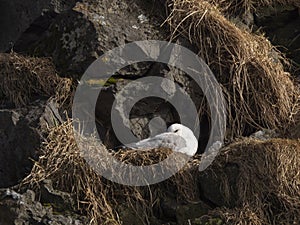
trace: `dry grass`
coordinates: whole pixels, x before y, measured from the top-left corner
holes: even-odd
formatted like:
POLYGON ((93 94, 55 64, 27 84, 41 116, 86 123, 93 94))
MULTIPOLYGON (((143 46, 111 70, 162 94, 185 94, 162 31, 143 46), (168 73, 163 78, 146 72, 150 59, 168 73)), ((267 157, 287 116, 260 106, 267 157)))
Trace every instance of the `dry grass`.
POLYGON ((74 95, 75 95, 76 87, 76 85, 72 79, 68 78, 60 78, 60 82, 58 84, 56 88, 56 92, 55 93, 54 98, 58 105, 61 112, 67 111, 70 115, 71 113, 72 107, 74 95))
POLYGON ((50 58, 41 58, 27 57, 14 53, 7 54, 3 52, 0 56, 0 95, 1 100, 12 102, 17 107, 25 106, 33 100, 38 98, 55 96, 54 97, 61 108, 70 111, 75 88, 71 79, 65 78, 60 78, 55 71, 55 67, 50 58))
POLYGON ((30 175, 24 180, 24 184, 30 183, 31 188, 38 190, 39 184, 43 179, 51 179, 55 188, 64 191, 71 193, 75 193, 77 202, 77 210, 87 211, 93 220, 93 224, 119 224, 116 215, 108 202, 109 196, 103 192, 105 184, 102 182, 102 178, 95 173, 86 163, 84 159, 80 157, 80 153, 74 138, 71 120, 66 123, 51 129, 48 137, 43 147, 43 154, 35 165, 30 175))
MULTIPOLYGON (((231 209, 223 207, 221 208, 217 208, 209 212, 209 214, 201 218, 201 221, 205 222, 214 221, 222 221, 221 225, 222 224, 235 225, 270 225, 269 221, 265 219, 261 215, 262 212, 252 208, 252 207, 248 205, 244 205, 243 207, 237 208, 231 208, 231 209)), ((212 223, 207 223, 210 224, 214 224, 212 223)))
POLYGON ((266 7, 272 7, 288 5, 293 5, 296 7, 300 7, 300 2, 297 0, 238 0, 234 1, 230 0, 208 0, 206 1, 217 7, 220 12, 224 15, 230 17, 234 17, 240 15, 240 16, 244 16, 248 14, 248 13, 252 13, 256 11, 257 8, 266 7))
POLYGON ((4 98, 15 104, 18 107, 24 106, 29 103, 33 96, 45 96, 49 97, 55 94, 56 87, 59 82, 59 78, 56 74, 54 66, 51 60, 47 58, 36 58, 26 57, 13 53, 9 54, 3 53, 0 56, 0 69, 1 73, 0 80, 0 89, 4 98))
MULTIPOLYGON (((22 183, 23 187, 30 187, 39 192, 39 185, 43 179, 51 179, 56 189, 73 193, 77 204, 75 209, 89 216, 91 224, 121 224, 123 218, 120 214, 124 208, 133 212, 132 219, 141 221, 141 224, 148 224, 153 216, 153 207, 159 205, 162 198, 171 194, 179 201, 201 201, 198 185, 198 165, 199 161, 197 157, 192 160, 176 175, 161 183, 143 187, 132 187, 111 182, 98 175, 86 162, 81 156, 74 138, 71 121, 67 121, 62 125, 52 128, 43 147, 43 153, 30 174, 22 183)), ((226 204, 221 208, 217 208, 210 212, 211 218, 219 218, 227 224, 292 224, 300 219, 300 175, 299 171, 300 165, 300 140, 274 139, 263 141, 248 138, 236 142, 224 148, 213 164, 204 173, 213 174, 219 178, 225 201, 231 204, 233 208, 225 208, 226 204), (236 165, 239 172, 236 178, 236 183, 232 183, 232 174, 226 174, 224 167, 228 165, 236 165)), ((171 152, 165 149, 156 149, 142 152, 121 150, 112 154, 119 160, 136 165, 150 165, 166 158, 171 152)))
POLYGON ((254 5, 255 7, 266 6, 273 6, 277 4, 282 5, 293 5, 297 7, 300 7, 300 2, 297 0, 247 0, 249 3, 250 4, 254 5))
MULTIPOLYGON (((35 164, 30 175, 24 181, 20 186, 32 188, 38 192, 41 181, 45 179, 51 179, 56 189, 72 193, 74 193, 77 204, 75 210, 79 210, 89 216, 91 224, 121 224, 118 212, 118 206, 124 205, 135 213, 135 218, 140 217, 141 223, 147 224, 153 214, 153 206, 158 203, 160 197, 167 194, 171 187, 173 191, 172 194, 177 193, 179 198, 183 200, 194 200, 197 196, 197 187, 195 184, 195 174, 198 168, 190 166, 196 164, 197 158, 193 161, 174 177, 166 182, 155 185, 140 187, 133 187, 110 182, 96 173, 86 162, 79 150, 74 139, 72 123, 69 119, 67 122, 50 130, 49 135, 42 149, 43 153, 40 157, 39 161, 35 164)), ((162 149, 156 149, 149 151, 144 151, 139 154, 135 151, 127 151, 123 150, 113 153, 116 159, 121 160, 126 163, 130 163, 134 165, 150 165, 158 162, 164 159, 170 154, 170 150, 162 149)), ((93 153, 91 148, 90 153, 98 162, 102 160, 93 153)), ((106 150, 104 146, 102 150, 106 150)))
POLYGON ((230 209, 222 208, 213 211, 230 224, 297 224, 300 220, 300 174, 299 170, 300 166, 300 140, 277 139, 273 139, 266 141, 260 141, 253 139, 245 139, 230 145, 222 150, 221 155, 217 158, 217 162, 206 172, 212 171, 221 178, 223 190, 228 190, 223 192, 224 197, 226 201, 236 208, 230 209), (239 173, 235 184, 230 183, 231 174, 226 174, 225 169, 226 165, 234 165, 238 168, 239 173))
POLYGON ((298 109, 296 106, 299 96, 299 90, 295 85, 289 73, 285 72, 283 64, 285 60, 282 56, 270 43, 265 37, 253 34, 238 28, 223 16, 222 12, 214 5, 210 1, 200 0, 174 0, 169 6, 171 11, 167 21, 173 31, 173 35, 182 35, 190 40, 199 50, 199 54, 206 62, 213 71, 219 83, 223 86, 223 90, 229 106, 228 110, 229 138, 247 134, 255 129, 263 128, 278 129, 284 130, 292 120, 293 116, 298 109))

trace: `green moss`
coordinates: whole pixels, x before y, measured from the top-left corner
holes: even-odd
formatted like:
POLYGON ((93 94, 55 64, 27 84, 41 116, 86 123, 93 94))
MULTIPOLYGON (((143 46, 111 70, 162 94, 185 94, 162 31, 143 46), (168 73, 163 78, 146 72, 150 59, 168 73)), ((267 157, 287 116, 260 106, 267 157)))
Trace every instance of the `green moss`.
POLYGON ((193 219, 195 220, 191 223, 194 225, 219 225, 226 224, 221 220, 223 219, 217 218, 208 218, 204 217, 203 219, 202 217, 200 218, 193 219))

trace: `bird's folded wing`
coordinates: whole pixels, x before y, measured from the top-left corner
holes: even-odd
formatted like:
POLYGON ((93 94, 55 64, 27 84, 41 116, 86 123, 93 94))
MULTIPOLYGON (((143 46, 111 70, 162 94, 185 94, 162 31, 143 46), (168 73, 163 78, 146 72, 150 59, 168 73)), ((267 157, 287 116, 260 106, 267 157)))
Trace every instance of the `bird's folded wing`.
POLYGON ((150 138, 145 139, 135 143, 125 145, 130 148, 137 149, 142 149, 144 150, 156 148, 168 148, 172 149, 176 151, 185 147, 186 147, 186 143, 185 139, 178 135, 174 133, 163 133, 150 138))

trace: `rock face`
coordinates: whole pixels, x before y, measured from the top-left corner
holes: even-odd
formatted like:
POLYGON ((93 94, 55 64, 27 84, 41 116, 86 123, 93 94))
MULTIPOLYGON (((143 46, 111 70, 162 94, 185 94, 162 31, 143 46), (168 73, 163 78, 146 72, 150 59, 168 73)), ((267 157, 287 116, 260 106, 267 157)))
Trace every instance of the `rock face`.
POLYGON ((232 163, 231 164, 227 163, 229 164, 222 165, 222 176, 218 176, 214 175, 214 171, 210 169, 208 169, 201 173, 199 177, 199 184, 201 192, 202 199, 208 203, 213 207, 217 207, 224 206, 232 207, 236 204, 236 199, 231 199, 231 201, 227 200, 225 195, 224 194, 227 190, 221 185, 222 183, 222 177, 227 176, 225 177, 229 177, 229 182, 230 188, 229 193, 233 196, 237 195, 237 187, 235 186, 237 177, 239 173, 239 169, 237 165, 232 163))
POLYGON ((47 132, 48 129, 62 122, 62 119, 59 114, 56 103, 55 105, 52 98, 46 102, 38 100, 25 107, 16 109, 0 109, 0 184, 0 188, 8 187, 16 185, 25 177, 29 174, 32 168, 34 161, 38 159, 40 152, 39 150, 43 139, 43 135, 47 132))
POLYGON ((53 211, 52 207, 50 206, 47 207, 42 205, 40 202, 36 201, 36 197, 34 191, 28 190, 22 195, 10 189, 0 189, 0 224, 7 225, 37 224, 44 225, 82 225, 87 223, 82 222, 83 218, 77 218, 76 214, 70 215, 61 215, 53 211))
POLYGON ((33 0, 27 1, 15 1, 5 0, 0 2, 0 13, 1 17, 0 28, 3 32, 4 31, 0 37, 0 51, 8 50, 10 46, 10 42, 14 43, 19 37, 29 26, 33 21, 36 18, 42 13, 43 9, 47 7, 49 3, 49 0, 42 0, 37 2, 33 0))
POLYGON ((34 20, 40 16, 46 11, 53 11, 58 13, 67 9, 75 5, 76 0, 65 1, 63 0, 37 0, 39 1, 31 0, 22 1, 12 0, 4 0, 0 2, 0 28, 4 35, 0 35, 0 52, 3 52, 11 48, 24 31, 31 25, 34 20))
POLYGON ((52 16, 48 13, 41 17, 37 18, 30 28, 19 39, 15 46, 15 50, 19 52, 23 52, 40 56, 51 56, 58 70, 64 76, 80 77, 90 64, 100 55, 104 52, 120 45, 133 41, 151 39, 164 39, 160 27, 161 22, 158 19, 150 20, 150 16, 153 18, 161 13, 161 9, 155 9, 151 15, 146 14, 143 9, 152 7, 152 2, 138 1, 134 4, 129 1, 102 1, 86 0, 81 3, 77 3, 73 9, 67 10, 57 16, 52 16))
POLYGON ((16 184, 30 172, 33 164, 32 159, 37 159, 37 151, 41 142, 41 138, 37 130, 32 127, 37 125, 38 119, 42 109, 39 109, 40 106, 37 106, 29 111, 22 109, 25 111, 17 110, 0 110, 0 144, 1 148, 0 153, 0 187, 8 187, 16 184))
MULTIPOLYGON (((300 56, 299 52, 300 44, 300 5, 296 6, 290 5, 276 5, 273 7, 265 7, 259 8, 255 14, 255 19, 256 25, 262 28, 273 44, 279 48, 282 52, 286 53, 287 57, 293 60, 295 66, 299 68, 300 60, 300 56)), ((300 77, 300 71, 296 72, 296 76, 300 77)))
MULTIPOLYGON (((20 52, 28 52, 41 56, 52 56, 57 68, 63 73, 73 74, 79 71, 83 73, 87 67, 94 59, 91 54, 96 48, 96 36, 95 31, 91 23, 80 13, 72 10, 69 10, 51 18, 54 22, 50 23, 49 27, 44 33, 32 28, 25 33, 23 37, 22 36, 16 44, 15 49, 20 52), (32 45, 27 45, 27 43, 32 43, 32 45)), ((45 16, 34 22, 38 24, 45 19, 45 16)))
MULTIPOLYGON (((136 81, 135 88, 131 88, 129 80, 124 79, 113 86, 105 87, 102 89, 97 101, 95 114, 98 122, 99 122, 98 131, 102 140, 104 140, 104 144, 109 148, 136 141, 119 133, 131 132, 140 139, 146 138, 166 131, 167 127, 176 122, 187 121, 191 123, 186 125, 192 128, 196 125, 196 121, 190 119, 190 114, 191 110, 184 100, 188 96, 180 89, 174 89, 174 93, 172 93, 172 87, 161 85, 160 86, 155 83, 151 83, 143 84, 143 82, 136 81), (152 96, 134 102, 138 97, 143 95, 147 89, 154 90, 153 93, 160 93, 164 98, 152 96), (172 104, 176 101, 177 110, 172 104), (123 131, 116 134, 121 128, 123 131), (129 124, 125 121, 129 118, 129 124), (178 99, 183 100, 182 102, 178 102, 178 99), (114 123, 114 128, 112 125, 112 119, 114 123), (123 128, 122 124, 124 124, 124 131, 123 128)), ((177 82, 183 86, 188 88, 184 91, 194 100, 196 107, 200 107, 203 97, 201 89, 194 84, 188 77, 178 71, 174 71, 175 69, 165 65, 157 64, 151 64, 148 71, 143 71, 143 67, 139 65, 136 67, 142 74, 153 75, 169 79, 177 82)), ((204 124, 201 129, 200 138, 200 149, 203 150, 206 145, 209 132, 207 127, 204 124)), ((124 72, 124 78, 129 75, 124 72)), ((141 75, 135 75, 138 77, 141 75)))
POLYGON ((157 216, 166 222, 172 221, 175 224, 188 224, 188 221, 202 216, 206 214, 211 209, 208 205, 201 201, 197 202, 183 203, 178 201, 174 201, 176 200, 172 198, 167 198, 162 200, 160 211, 160 215, 157 216))

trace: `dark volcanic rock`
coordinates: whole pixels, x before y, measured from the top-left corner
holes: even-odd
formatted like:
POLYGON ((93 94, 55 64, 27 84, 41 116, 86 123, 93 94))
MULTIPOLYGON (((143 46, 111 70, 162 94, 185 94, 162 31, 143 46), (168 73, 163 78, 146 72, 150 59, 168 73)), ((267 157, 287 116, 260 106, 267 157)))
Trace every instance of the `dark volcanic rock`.
POLYGON ((0 3, 0 29, 2 34, 0 36, 0 52, 3 52, 9 49, 16 41, 20 36, 31 24, 34 20, 40 16, 46 11, 52 11, 58 13, 70 8, 72 8, 75 4, 76 0, 67 0, 69 1, 61 0, 37 0, 39 1, 31 0, 22 1, 12 0, 2 0, 0 3))
POLYGON ((158 16, 162 12, 163 8, 155 7, 154 2, 138 1, 134 4, 130 1, 123 1, 115 0, 111 1, 105 0, 100 1, 92 0, 86 0, 81 3, 77 3, 75 8, 65 11, 54 18, 48 13, 46 16, 38 18, 26 32, 21 36, 14 49, 18 52, 22 52, 39 56, 52 56, 59 72, 64 76, 80 77, 90 64, 100 55, 113 48, 132 41, 152 39, 164 39, 163 30, 160 26, 163 21, 158 16), (150 15, 146 14, 143 8, 153 8, 150 15), (43 24, 43 30, 37 29, 42 26, 38 24, 43 24))
POLYGON ((229 200, 226 196, 225 192, 229 192, 230 196, 237 196, 237 192, 236 181, 240 171, 239 170, 238 165, 231 163, 222 164, 213 163, 215 164, 199 174, 199 183, 200 187, 201 197, 206 203, 213 207, 226 206, 231 207, 236 204, 237 200, 233 198, 229 200), (223 184, 223 180, 225 176, 228 181, 228 190, 223 184), (214 168, 218 168, 218 171, 222 171, 221 174, 215 174, 214 168))
POLYGON ((300 77, 300 53, 299 55, 300 47, 300 4, 297 6, 287 4, 283 6, 278 4, 274 6, 258 8, 255 14, 255 19, 256 25, 262 28, 272 43, 274 45, 278 47, 282 52, 286 53, 287 57, 294 61, 294 65, 298 68, 295 75, 300 77))
MULTIPOLYGON (((52 58, 56 66, 64 77, 65 72, 69 74, 80 73, 84 71, 95 58, 92 56, 92 52, 96 50, 96 32, 91 22, 86 19, 81 13, 72 10, 68 10, 55 17, 47 30, 38 35, 35 33, 37 29, 27 30, 16 44, 15 50, 19 52, 28 52, 34 55, 43 56, 48 56, 52 58), (27 45, 28 42, 32 42, 32 45, 27 45)), ((37 20, 33 25, 41 22, 37 20)), ((46 18, 40 17, 41 20, 46 18)))
POLYGON ((52 181, 50 180, 43 180, 41 185, 40 192, 40 202, 43 204, 51 204, 55 210, 55 211, 62 212, 67 210, 70 211, 74 208, 74 202, 72 197, 71 194, 57 190, 54 189, 52 185, 52 181))
POLYGON ((188 221, 189 221, 202 216, 206 214, 211 209, 208 205, 201 201, 197 202, 191 202, 187 203, 187 202, 183 203, 183 202, 176 201, 174 197, 170 198, 166 198, 162 200, 160 208, 161 214, 158 216, 166 222, 170 222, 171 221, 175 223, 173 224, 189 224, 188 221))
MULTIPOLYGON (((125 81, 116 83, 114 89, 112 86, 103 88, 98 98, 95 111, 96 120, 98 123, 98 132, 105 145, 110 148, 123 144, 127 144, 136 141, 136 139, 130 135, 124 135, 132 132, 134 136, 140 139, 146 138, 166 131, 167 127, 173 123, 177 122, 181 122, 182 119, 189 122, 188 126, 192 128, 195 124, 195 120, 188 120, 189 108, 184 101, 176 103, 178 108, 174 110, 174 106, 169 102, 174 102, 179 99, 184 99, 185 94, 179 89, 173 89, 170 87, 159 86, 155 82, 146 84, 137 81, 136 85, 134 87, 128 86, 131 82, 125 81), (165 96, 164 98, 154 97, 148 96, 150 97, 143 98, 135 102, 139 96, 148 89, 153 89, 155 93, 160 93, 165 96), (181 115, 179 117, 179 113, 176 110, 181 111, 181 115), (114 128, 112 125, 112 120, 114 123, 114 128), (119 90, 122 90, 121 95, 119 90)), ((189 81, 183 77, 178 76, 184 84, 190 85, 189 81)), ((157 74, 164 76, 163 70, 157 70, 157 74)), ((202 99, 198 98, 198 102, 202 99)), ((174 80, 177 78, 174 75, 174 80)), ((87 95, 85 99, 89 98, 87 95)))
POLYGON ((32 159, 37 159, 37 151, 41 142, 41 136, 35 127, 37 127, 39 122, 39 118, 43 111, 43 107, 39 104, 38 105, 16 110, 0 110, 0 183, 0 187, 8 187, 16 184, 30 172, 33 164, 32 159))
POLYGON ((69 213, 65 213, 65 215, 61 215, 53 211, 51 206, 44 207, 40 202, 35 200, 35 193, 31 190, 27 190, 25 194, 20 194, 10 189, 2 189, 0 192, 0 225, 20 225, 27 224, 38 225, 36 224, 43 225, 82 225, 88 223, 82 222, 85 218, 79 216, 74 213, 71 215, 66 215, 69 213))
POLYGON ((0 40, 0 51, 4 51, 8 49, 11 42, 15 42, 22 33, 28 28, 32 21, 36 18, 42 13, 43 9, 49 5, 49 0, 45 0, 37 1, 33 0, 27 1, 5 0, 0 2, 0 13, 1 17, 0 24, 1 33, 0 40))

